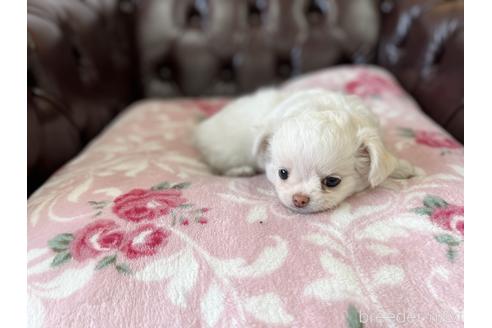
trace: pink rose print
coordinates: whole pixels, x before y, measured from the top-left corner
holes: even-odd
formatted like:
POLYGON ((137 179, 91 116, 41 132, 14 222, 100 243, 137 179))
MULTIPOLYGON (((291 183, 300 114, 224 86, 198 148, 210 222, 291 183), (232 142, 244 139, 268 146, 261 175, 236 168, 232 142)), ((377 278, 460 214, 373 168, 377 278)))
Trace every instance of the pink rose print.
POLYGON ((118 197, 114 200, 114 204, 112 209, 115 214, 122 219, 134 222, 139 222, 143 220, 154 220, 169 213, 170 210, 179 206, 185 203, 187 200, 181 197, 181 191, 176 189, 156 190, 133 189, 128 193, 118 197))
POLYGON ((462 234, 460 235, 464 235, 464 222, 463 220, 456 222, 456 229, 462 234))
POLYGON ((80 262, 90 258, 93 258, 104 252, 115 249, 119 249, 122 244, 124 233, 118 230, 118 225, 114 222, 110 220, 99 220, 86 226, 74 234, 74 238, 70 245, 70 252, 72 257, 76 260, 80 262))
POLYGON ((464 211, 464 206, 449 205, 445 207, 439 207, 435 208, 431 214, 430 218, 432 222, 438 225, 447 230, 451 231, 455 230, 459 231, 463 236, 464 232, 464 223, 463 219, 464 211), (457 218, 457 220, 454 219, 457 218))
POLYGON ((424 145, 435 148, 447 148, 452 149, 461 147, 461 145, 449 137, 437 132, 431 131, 414 131, 414 135, 416 143, 424 145))
POLYGON ((129 222, 129 232, 121 230, 118 224, 112 220, 102 219, 90 223, 74 233, 61 233, 48 241, 48 245, 55 254, 51 264, 52 267, 57 267, 74 259, 80 262, 100 256, 94 270, 100 270, 107 267, 114 267, 119 273, 132 274, 132 269, 126 262, 120 262, 121 257, 131 260, 154 255, 163 247, 167 245, 170 236, 170 232, 153 224, 145 224, 135 227, 137 223, 147 220, 154 220, 168 214, 171 219, 165 222, 172 226, 179 224, 184 227, 189 226, 191 222, 203 225, 209 222, 203 215, 210 210, 206 208, 197 208, 192 204, 186 203, 186 199, 182 197, 182 190, 192 185, 188 182, 174 183, 164 181, 148 189, 135 189, 113 200, 89 201, 88 204, 97 212, 94 217, 101 215, 109 204, 113 204, 111 211, 120 218, 129 222))
POLYGON ((366 72, 362 72, 357 76, 355 80, 350 81, 346 84, 344 88, 347 93, 356 95, 362 97, 367 97, 372 96, 379 95, 385 92, 389 93, 398 94, 400 93, 400 89, 391 81, 386 78, 380 76, 375 74, 366 72))
POLYGON ((419 144, 434 148, 439 148, 454 149, 459 148, 462 146, 451 138, 441 133, 433 131, 414 130, 407 128, 400 128, 401 134, 403 137, 413 138, 417 144, 419 144))
POLYGON ((164 229, 156 227, 152 224, 147 224, 139 227, 127 236, 125 244, 122 249, 122 250, 129 259, 135 259, 144 256, 150 256, 156 254, 160 248, 167 244, 170 233, 164 229))
MULTIPOLYGON (((424 207, 414 209, 415 212, 419 214, 428 216, 433 223, 450 232, 464 236, 464 207, 447 203, 446 201, 439 197, 429 195, 424 198, 423 203, 424 207)), ((448 248, 447 253, 448 259, 453 262, 457 253, 456 248, 462 243, 462 239, 448 233, 446 233, 435 236, 435 239, 440 243, 446 244, 448 248)))

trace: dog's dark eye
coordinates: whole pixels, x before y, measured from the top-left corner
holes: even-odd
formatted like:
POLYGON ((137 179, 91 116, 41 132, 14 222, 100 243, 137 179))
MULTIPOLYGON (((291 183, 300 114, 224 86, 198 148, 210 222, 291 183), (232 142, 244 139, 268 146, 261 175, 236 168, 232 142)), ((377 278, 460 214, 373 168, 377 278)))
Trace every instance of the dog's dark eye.
POLYGON ((332 176, 328 176, 322 180, 322 184, 327 187, 332 188, 337 186, 341 181, 341 179, 337 177, 332 176))
POLYGON ((286 180, 288 178, 289 172, 285 169, 280 169, 279 172, 279 176, 282 180, 286 180))

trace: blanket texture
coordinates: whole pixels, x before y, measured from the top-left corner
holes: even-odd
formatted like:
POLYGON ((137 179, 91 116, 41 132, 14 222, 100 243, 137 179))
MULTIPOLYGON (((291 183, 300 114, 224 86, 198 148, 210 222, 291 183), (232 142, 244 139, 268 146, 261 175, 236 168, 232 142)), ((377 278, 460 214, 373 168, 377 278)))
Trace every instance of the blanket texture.
POLYGON ((364 66, 346 66, 310 74, 287 83, 282 87, 290 90, 317 87, 359 95, 381 119, 385 140, 393 152, 423 170, 424 176, 403 181, 389 180, 380 187, 352 196, 334 210, 312 215, 297 215, 280 204, 265 177, 231 178, 212 175, 191 144, 191 132, 199 120, 219 110, 228 100, 145 100, 130 107, 76 158, 60 170, 28 200, 28 327, 314 327, 463 327, 463 247, 464 225, 463 189, 463 148, 425 115, 389 74, 379 68, 364 66))

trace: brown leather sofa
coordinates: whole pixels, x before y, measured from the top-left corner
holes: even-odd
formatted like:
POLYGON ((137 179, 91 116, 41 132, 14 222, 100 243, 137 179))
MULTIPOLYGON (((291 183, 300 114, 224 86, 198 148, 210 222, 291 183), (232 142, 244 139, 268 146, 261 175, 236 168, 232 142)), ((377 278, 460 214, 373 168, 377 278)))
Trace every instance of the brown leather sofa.
POLYGON ((244 93, 266 84, 273 84, 306 72, 338 64, 368 63, 382 66, 393 72, 400 82, 430 116, 463 143, 464 95, 463 66, 464 48, 463 1, 441 0, 253 0, 56 0, 28 0, 28 168, 28 195, 32 192, 58 168, 74 156, 131 102, 144 97, 169 97, 231 95, 244 93))

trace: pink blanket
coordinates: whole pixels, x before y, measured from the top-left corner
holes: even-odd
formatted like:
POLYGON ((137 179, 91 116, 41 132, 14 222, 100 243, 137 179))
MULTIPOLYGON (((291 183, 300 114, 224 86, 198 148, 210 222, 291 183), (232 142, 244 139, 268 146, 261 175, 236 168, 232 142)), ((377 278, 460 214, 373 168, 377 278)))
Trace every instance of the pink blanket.
POLYGON ((198 120, 220 109, 227 100, 150 100, 137 103, 127 110, 77 157, 58 172, 28 200, 28 297, 29 327, 309 327, 463 327, 463 148, 420 111, 415 103, 385 71, 364 65, 335 68, 306 76, 283 85, 290 89, 321 87, 360 95, 380 117, 389 148, 426 172, 425 176, 404 181, 388 181, 381 186, 350 198, 334 210, 314 215, 298 215, 281 206, 264 176, 249 178, 229 178, 212 175, 191 145, 190 134, 198 120))

